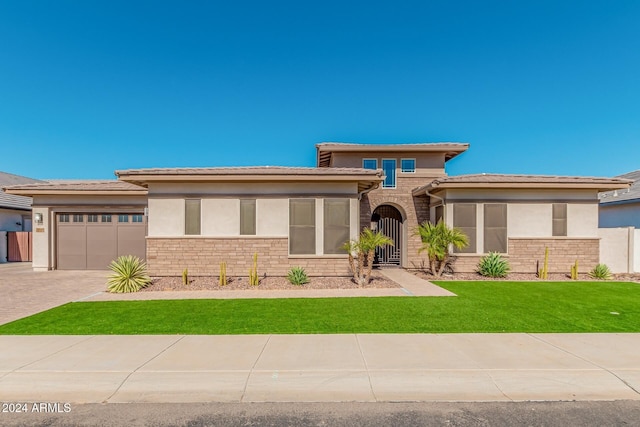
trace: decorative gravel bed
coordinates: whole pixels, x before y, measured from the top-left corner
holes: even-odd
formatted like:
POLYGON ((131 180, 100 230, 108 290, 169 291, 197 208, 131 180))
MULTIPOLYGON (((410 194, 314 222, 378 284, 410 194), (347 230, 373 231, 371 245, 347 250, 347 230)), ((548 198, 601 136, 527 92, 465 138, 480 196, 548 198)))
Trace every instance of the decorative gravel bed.
POLYGON ((159 277, 153 278, 153 284, 141 290, 141 292, 158 291, 165 291, 206 290, 213 291, 242 290, 292 290, 319 289, 353 289, 394 288, 400 287, 399 285, 383 276, 379 273, 374 271, 372 275, 372 280, 370 284, 360 287, 350 277, 310 277, 310 282, 301 286, 292 285, 285 277, 265 277, 260 280, 260 284, 256 287, 249 285, 248 277, 237 277, 229 278, 229 283, 225 286, 220 286, 217 277, 189 277, 189 285, 183 285, 181 277, 159 277))
MULTIPOLYGON (((412 272, 417 276, 426 280, 433 281, 543 281, 534 273, 510 273, 504 278, 496 278, 486 277, 476 273, 464 273, 444 274, 440 277, 436 277, 428 272, 420 270, 417 270, 412 272)), ((640 274, 612 274, 612 281, 640 282, 640 274)), ((547 281, 570 281, 572 280, 569 274, 559 273, 549 273, 547 281)), ((578 275, 578 281, 594 281, 598 279, 592 279, 587 273, 582 273, 578 275)))

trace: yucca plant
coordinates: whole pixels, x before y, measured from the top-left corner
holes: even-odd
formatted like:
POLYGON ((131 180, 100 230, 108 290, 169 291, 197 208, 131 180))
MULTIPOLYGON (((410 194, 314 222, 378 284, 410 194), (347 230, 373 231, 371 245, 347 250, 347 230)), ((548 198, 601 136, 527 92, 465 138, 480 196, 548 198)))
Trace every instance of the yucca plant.
POLYGON ((305 270, 301 267, 292 267, 288 273, 287 278, 291 284, 299 286, 309 283, 309 279, 305 270))
POLYGON ((114 293, 123 293, 136 292, 147 286, 151 283, 151 279, 146 272, 146 264, 137 257, 130 255, 122 256, 111 262, 109 267, 113 273, 108 277, 107 281, 108 291, 114 293))
POLYGON ((597 264, 589 273, 590 278, 605 280, 609 280, 613 277, 612 276, 611 272, 607 265, 603 264, 597 264))
POLYGON ((481 258, 478 265, 478 273, 483 276, 497 278, 501 278, 506 277, 510 269, 509 264, 507 260, 503 258, 501 254, 496 252, 490 252, 489 254, 481 258))

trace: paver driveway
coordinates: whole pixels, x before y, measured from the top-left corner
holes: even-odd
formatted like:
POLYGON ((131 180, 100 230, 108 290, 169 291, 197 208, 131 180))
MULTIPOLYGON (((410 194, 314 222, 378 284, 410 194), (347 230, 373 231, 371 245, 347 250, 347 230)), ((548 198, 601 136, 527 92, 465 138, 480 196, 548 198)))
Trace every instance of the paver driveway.
POLYGON ((0 324, 6 323, 73 301, 87 297, 106 288, 106 277, 109 271, 54 271, 36 272, 32 271, 31 263, 5 263, 0 265, 0 324))

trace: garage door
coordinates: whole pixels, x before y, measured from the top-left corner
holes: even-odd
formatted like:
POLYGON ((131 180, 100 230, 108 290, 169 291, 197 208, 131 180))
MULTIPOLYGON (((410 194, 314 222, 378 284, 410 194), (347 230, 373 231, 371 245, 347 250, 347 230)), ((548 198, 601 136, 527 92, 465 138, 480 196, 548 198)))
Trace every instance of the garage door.
POLYGON ((146 249, 146 218, 143 214, 131 213, 59 213, 57 217, 57 268, 69 270, 100 270, 107 269, 111 261, 122 255, 134 255, 144 260, 146 249))

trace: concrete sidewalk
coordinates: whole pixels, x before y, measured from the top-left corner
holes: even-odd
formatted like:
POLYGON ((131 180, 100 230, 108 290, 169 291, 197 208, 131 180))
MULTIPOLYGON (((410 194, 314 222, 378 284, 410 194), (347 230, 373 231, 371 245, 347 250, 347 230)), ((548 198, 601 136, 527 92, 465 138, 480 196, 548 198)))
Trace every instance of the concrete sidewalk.
POLYGON ((640 399, 640 334, 359 334, 351 335, 155 336, 0 336, 0 400, 12 402, 27 401, 47 401, 81 403, 117 402, 170 402, 403 401, 487 401, 640 399))

